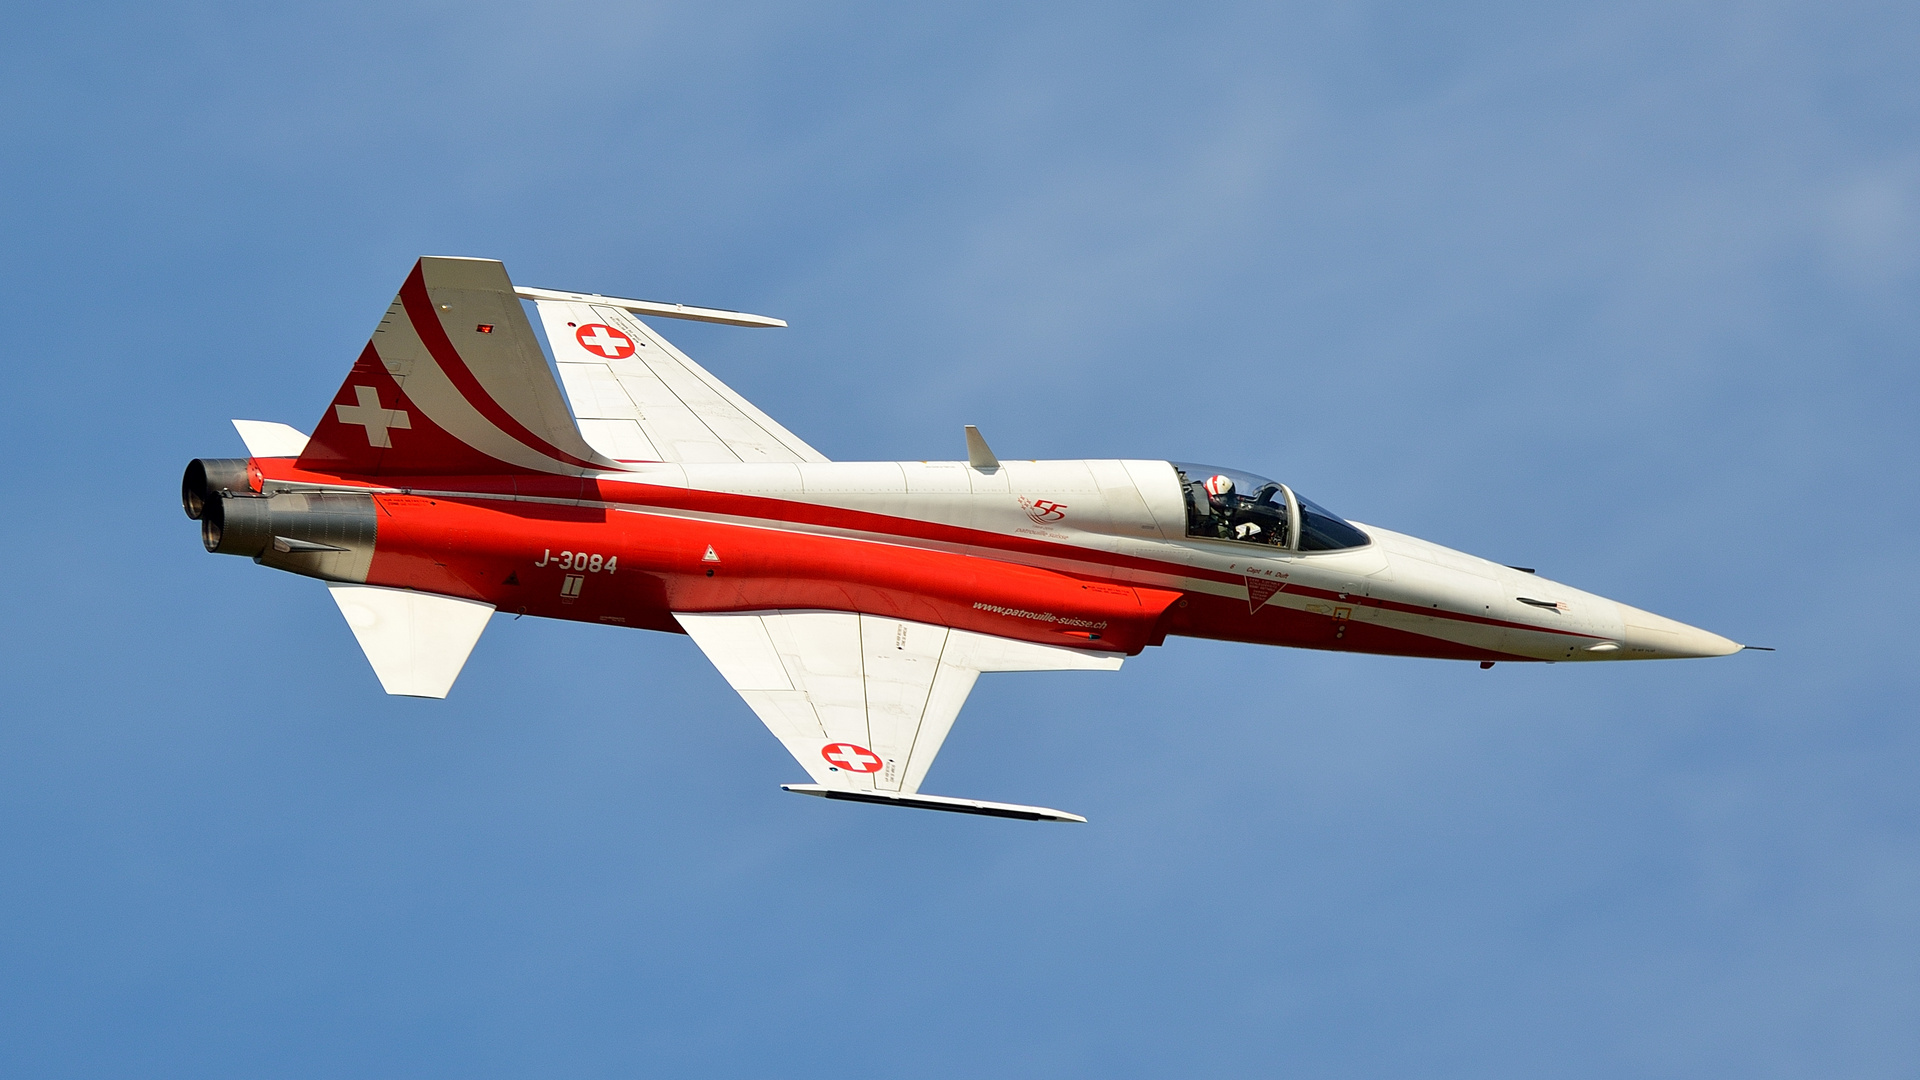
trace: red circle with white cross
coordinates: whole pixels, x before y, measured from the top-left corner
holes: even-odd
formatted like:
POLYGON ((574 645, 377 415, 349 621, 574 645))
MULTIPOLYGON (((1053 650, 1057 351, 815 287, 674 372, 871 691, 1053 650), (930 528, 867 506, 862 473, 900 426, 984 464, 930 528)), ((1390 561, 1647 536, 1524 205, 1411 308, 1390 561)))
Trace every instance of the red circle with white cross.
POLYGON ((577 328, 576 339, 582 347, 600 357, 608 359, 622 359, 632 356, 636 347, 628 335, 603 324, 588 324, 577 328))
POLYGON ((879 771, 883 764, 882 759, 870 750, 855 744, 841 742, 826 744, 821 751, 822 757, 832 765, 850 772, 863 773, 871 773, 879 771))

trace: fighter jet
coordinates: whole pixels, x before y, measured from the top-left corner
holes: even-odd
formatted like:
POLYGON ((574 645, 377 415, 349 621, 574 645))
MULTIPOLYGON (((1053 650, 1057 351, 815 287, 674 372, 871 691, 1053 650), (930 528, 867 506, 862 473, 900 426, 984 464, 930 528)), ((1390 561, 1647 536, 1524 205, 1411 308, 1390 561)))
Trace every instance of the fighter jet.
POLYGON ((968 425, 965 460, 832 462, 675 348, 645 318, 688 319, 746 327, 784 327, 782 320, 738 312, 515 286, 499 261, 425 256, 415 265, 309 436, 283 423, 234 420, 249 457, 192 460, 183 476, 182 502, 208 550, 324 581, 387 694, 445 698, 495 612, 687 634, 811 778, 786 790, 833 799, 1036 820, 1084 821, 1048 807, 925 794, 920 789, 957 715, 982 672, 1112 669, 1171 636, 1473 662, 1586 662, 1722 656, 1744 648, 1727 638, 1517 569, 1334 513, 1280 481, 1235 468, 1165 460, 1004 460, 968 425), (551 368, 522 301, 535 308, 553 357, 551 368))

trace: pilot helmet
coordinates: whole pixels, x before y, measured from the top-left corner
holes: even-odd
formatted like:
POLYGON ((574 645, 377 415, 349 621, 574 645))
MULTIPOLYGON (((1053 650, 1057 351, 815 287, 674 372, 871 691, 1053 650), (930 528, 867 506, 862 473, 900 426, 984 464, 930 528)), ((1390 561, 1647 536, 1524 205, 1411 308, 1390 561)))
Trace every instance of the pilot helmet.
POLYGON ((1235 486, 1231 478, 1222 474, 1217 474, 1207 479, 1204 483, 1204 488, 1210 497, 1216 501, 1225 500, 1233 495, 1235 486))

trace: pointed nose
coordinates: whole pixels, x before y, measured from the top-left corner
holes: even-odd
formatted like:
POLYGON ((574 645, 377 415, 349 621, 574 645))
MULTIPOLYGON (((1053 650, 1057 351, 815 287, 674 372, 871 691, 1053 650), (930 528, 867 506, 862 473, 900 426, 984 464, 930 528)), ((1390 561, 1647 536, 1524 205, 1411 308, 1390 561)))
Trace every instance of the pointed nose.
POLYGON ((1616 602, 1623 621, 1622 659, 1696 658, 1728 655, 1742 650, 1743 645, 1711 632, 1616 602))

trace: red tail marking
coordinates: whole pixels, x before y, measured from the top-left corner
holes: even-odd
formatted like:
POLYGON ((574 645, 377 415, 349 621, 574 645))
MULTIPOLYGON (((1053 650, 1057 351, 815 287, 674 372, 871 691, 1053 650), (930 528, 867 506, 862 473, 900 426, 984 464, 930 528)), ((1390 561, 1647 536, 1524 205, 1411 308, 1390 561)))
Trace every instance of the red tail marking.
POLYGON ((484 416, 501 430, 528 446, 557 460, 583 468, 598 469, 600 465, 574 456, 551 445, 529 430, 497 403, 486 391, 466 365, 448 336, 425 286, 423 264, 417 264, 400 290, 400 296, 416 332, 432 356, 463 396, 484 416))
POLYGON ((386 368, 371 341, 363 350, 332 402, 325 410, 296 466, 301 469, 323 473, 370 476, 384 473, 485 475, 531 471, 498 461, 470 447, 436 425, 408 396, 386 368), (382 407, 407 414, 407 426, 387 425, 379 446, 368 427, 341 419, 342 406, 353 420, 361 419, 366 395, 375 398, 382 407))

